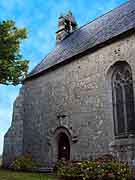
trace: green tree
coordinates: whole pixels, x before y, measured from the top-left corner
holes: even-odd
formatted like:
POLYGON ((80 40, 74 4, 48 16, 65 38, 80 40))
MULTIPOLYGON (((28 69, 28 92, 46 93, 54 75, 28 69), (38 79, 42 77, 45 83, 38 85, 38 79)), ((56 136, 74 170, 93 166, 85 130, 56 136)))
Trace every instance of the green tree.
POLYGON ((23 40, 27 38, 27 32, 25 28, 17 28, 14 21, 8 20, 6 21, 4 21, 0 22, 0 84, 11 85, 16 85, 20 83, 25 77, 27 73, 28 69, 28 61, 23 58, 22 54, 20 54, 20 45, 22 41, 23 40))

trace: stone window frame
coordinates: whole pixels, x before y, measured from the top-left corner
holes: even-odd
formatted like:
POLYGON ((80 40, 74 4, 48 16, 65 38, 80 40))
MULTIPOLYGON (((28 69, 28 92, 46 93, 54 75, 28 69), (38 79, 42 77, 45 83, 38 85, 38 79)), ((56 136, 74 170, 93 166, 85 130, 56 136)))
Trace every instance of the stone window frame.
MULTIPOLYGON (((132 100, 132 107, 133 109, 131 109, 133 117, 132 120, 133 122, 134 117, 134 96, 133 87, 132 72, 131 68, 129 64, 125 62, 118 62, 120 63, 116 63, 113 65, 113 69, 111 79, 112 97, 113 110, 114 128, 115 137, 117 138, 129 136, 127 135, 131 134, 135 133, 132 131, 132 133, 130 131, 129 133, 129 128, 128 126, 129 122, 128 122, 131 118, 128 113, 127 110, 127 106, 131 97, 133 97, 132 100), (118 92, 116 92, 116 90, 118 85, 121 89, 122 99, 121 98, 122 106, 120 107, 121 109, 123 105, 123 118, 124 118, 121 123, 123 123, 124 130, 121 134, 118 126, 119 125, 120 127, 120 117, 118 120, 118 109, 119 103, 117 98, 118 92), (126 80, 125 75, 127 71, 129 75, 129 79, 127 79, 126 80), (129 97, 127 96, 126 95, 126 94, 129 89, 130 87, 130 93, 129 97), (119 78, 118 80, 118 76, 119 74, 119 78), (126 87, 127 85, 127 89, 126 91, 126 87)), ((121 115, 122 117, 122 114, 121 115)), ((121 125, 122 127, 122 124, 121 125)), ((135 127, 134 128, 135 130, 135 127)))

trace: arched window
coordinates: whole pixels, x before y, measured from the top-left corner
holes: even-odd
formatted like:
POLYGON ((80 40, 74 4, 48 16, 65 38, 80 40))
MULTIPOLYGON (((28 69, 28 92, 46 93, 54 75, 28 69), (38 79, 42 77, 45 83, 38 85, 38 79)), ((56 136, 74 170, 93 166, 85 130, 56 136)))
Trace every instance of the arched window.
POLYGON ((131 134, 135 133, 135 128, 134 109, 134 102, 133 87, 132 74, 130 66, 125 62, 126 63, 117 63, 114 65, 111 82, 112 88, 112 94, 114 118, 115 135, 119 137, 128 136, 126 135, 131 134))

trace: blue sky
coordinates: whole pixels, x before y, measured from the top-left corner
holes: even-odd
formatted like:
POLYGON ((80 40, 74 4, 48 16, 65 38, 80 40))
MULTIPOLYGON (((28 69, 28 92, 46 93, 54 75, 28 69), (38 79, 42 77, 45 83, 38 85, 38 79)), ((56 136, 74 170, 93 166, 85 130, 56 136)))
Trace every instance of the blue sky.
MULTIPOLYGON (((18 27, 26 27, 28 30, 28 39, 23 42, 21 48, 22 53, 26 59, 30 60, 29 71, 44 58, 46 54, 50 52, 55 46, 55 33, 57 30, 57 26, 58 18, 61 13, 65 13, 70 10, 71 10, 76 19, 79 26, 81 26, 89 22, 99 16, 127 1, 128 0, 107 0, 109 1, 103 0, 0 0, 0 21, 10 19, 15 21, 18 27)), ((3 147, 3 136, 10 126, 12 117, 12 106, 15 99, 19 92, 19 86, 14 87, 12 86, 8 86, 0 85, 0 154, 2 153, 3 147)))

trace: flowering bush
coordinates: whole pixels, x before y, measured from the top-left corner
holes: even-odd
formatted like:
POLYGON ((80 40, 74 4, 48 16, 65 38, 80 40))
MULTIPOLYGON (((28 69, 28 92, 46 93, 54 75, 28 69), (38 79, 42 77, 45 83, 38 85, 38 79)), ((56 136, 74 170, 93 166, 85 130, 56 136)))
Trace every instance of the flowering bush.
POLYGON ((57 168, 56 167, 57 173, 57 175, 67 180, 68 179, 78 179, 76 180, 82 179, 81 172, 81 167, 79 162, 63 161, 59 161, 56 166, 57 168))
POLYGON ((27 155, 21 156, 14 160, 11 165, 11 169, 18 171, 29 171, 33 170, 33 168, 37 167, 37 165, 33 160, 31 155, 29 154, 27 155))
POLYGON ((121 162, 115 161, 109 161, 103 162, 105 161, 100 161, 94 160, 96 161, 86 161, 74 162, 70 161, 66 162, 59 162, 57 166, 57 173, 62 179, 69 180, 77 179, 77 180, 81 179, 82 180, 129 180, 131 176, 131 173, 129 168, 127 164, 121 162))

